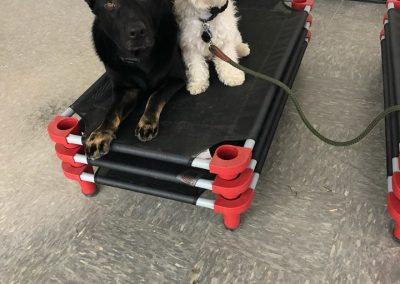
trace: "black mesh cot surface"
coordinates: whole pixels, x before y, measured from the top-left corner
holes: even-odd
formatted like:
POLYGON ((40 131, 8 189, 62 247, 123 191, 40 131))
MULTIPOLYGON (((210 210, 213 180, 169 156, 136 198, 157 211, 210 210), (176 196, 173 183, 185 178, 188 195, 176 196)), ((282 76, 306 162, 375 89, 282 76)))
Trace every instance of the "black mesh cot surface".
MULTIPOLYGON (((288 96, 280 89, 269 83, 246 76, 246 81, 242 86, 231 88, 221 85, 212 66, 210 87, 207 92, 198 96, 191 96, 185 91, 180 92, 166 107, 160 118, 160 131, 158 137, 152 141, 144 143, 139 141, 134 135, 134 129, 143 111, 144 103, 123 122, 111 147, 110 153, 97 160, 88 160, 82 151, 80 131, 75 128, 68 130, 61 118, 57 117, 49 126, 49 134, 56 143, 65 145, 56 151, 63 164, 64 172, 66 176, 79 182, 85 195, 96 191, 90 187, 90 183, 102 184, 184 202, 210 208, 224 215, 225 226, 232 229, 237 227, 239 215, 250 206, 252 195, 258 176, 262 169, 288 96), (213 173, 208 167, 198 167, 194 165, 200 154, 207 156, 200 159, 207 161, 221 145, 233 145, 251 150, 251 161, 246 164, 247 169, 232 178, 213 173), (223 184, 226 195, 217 192, 215 201, 202 198, 204 192, 213 188, 218 182, 223 184), (246 189, 235 195, 226 192, 249 172, 251 180, 247 179, 246 189), (63 139, 54 137, 50 132, 56 125, 57 131, 69 136, 63 139), (93 173, 92 166, 98 168, 93 173), (70 144, 77 144, 75 148, 70 144)), ((281 80, 290 86, 294 81, 308 43, 309 34, 306 23, 313 1, 293 0, 292 4, 304 4, 301 10, 290 9, 280 0, 269 1, 249 0, 239 2, 238 6, 241 17, 240 27, 244 40, 249 43, 251 50, 250 56, 240 60, 241 64, 281 80)), ((69 114, 76 113, 81 117, 80 128, 87 136, 101 124, 111 103, 111 86, 107 76, 103 75, 80 97, 70 107, 69 114)))
MULTIPOLYGON (((384 99, 384 107, 387 108, 394 105, 400 104, 400 1, 389 1, 388 2, 388 11, 384 18, 384 28, 381 34, 382 67, 383 73, 384 99), (389 4, 397 2, 397 4, 389 5, 389 4)), ((394 236, 397 240, 400 240, 400 230, 399 226, 400 218, 400 182, 399 159, 399 149, 400 137, 399 133, 400 121, 400 114, 397 112, 387 116, 385 120, 386 149, 387 163, 388 189, 388 212, 395 221, 394 236)))

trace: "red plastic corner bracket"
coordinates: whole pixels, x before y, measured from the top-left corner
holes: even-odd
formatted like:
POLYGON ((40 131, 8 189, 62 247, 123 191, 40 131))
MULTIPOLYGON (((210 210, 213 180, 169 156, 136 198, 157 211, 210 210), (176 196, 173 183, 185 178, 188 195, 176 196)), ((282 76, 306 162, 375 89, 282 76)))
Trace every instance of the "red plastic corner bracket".
POLYGON ((400 172, 394 172, 392 176, 392 190, 397 199, 399 199, 400 201, 400 172))
POLYGON ((252 202, 254 194, 253 189, 249 189, 242 194, 236 199, 233 200, 227 199, 219 195, 216 200, 214 207, 214 211, 217 213, 223 214, 224 218, 224 223, 225 227, 232 230, 237 228, 240 224, 240 214, 244 213, 250 206, 252 202))
POLYGON ((72 145, 68 144, 67 139, 66 139, 68 135, 73 134, 80 134, 80 131, 78 123, 79 123, 78 119, 70 117, 57 116, 49 123, 48 128, 48 132, 50 139, 56 143, 61 144, 68 148, 71 147, 76 147, 76 145, 72 145))
POLYGON ((292 0, 292 8, 296 10, 305 10, 305 9, 308 5, 312 9, 314 4, 314 0, 292 0))
POLYGON ((221 178, 217 176, 212 186, 212 192, 218 194, 222 195, 225 199, 234 199, 247 190, 248 190, 253 178, 253 170, 248 167, 245 171, 240 174, 236 179, 230 180, 226 180, 221 178))
POLYGON ((56 144, 55 147, 55 151, 57 155, 57 156, 60 160, 69 164, 74 167, 80 167, 84 165, 86 164, 84 164, 75 162, 74 157, 77 153, 82 154, 82 147, 78 146, 73 148, 68 148, 61 144, 56 144))
POLYGON ((62 162, 62 169, 64 173, 65 176, 69 179, 76 181, 80 184, 82 192, 85 195, 94 195, 97 191, 96 185, 94 183, 81 180, 81 174, 85 172, 88 173, 93 173, 93 169, 92 167, 88 165, 84 165, 79 167, 74 167, 66 162, 62 162))
POLYGON ((400 0, 387 0, 387 7, 389 7, 389 4, 393 4, 394 8, 396 9, 400 9, 400 0))
POLYGON ((387 197, 387 209, 390 216, 391 216, 395 223, 394 232, 393 231, 394 237, 398 240, 400 240, 400 200, 395 197, 394 193, 389 193, 387 197))
POLYGON ((241 173, 247 169, 251 160, 252 154, 252 150, 248 148, 230 145, 223 145, 217 148, 210 162, 209 168, 211 173, 216 174, 223 179, 230 180, 234 179, 241 173))

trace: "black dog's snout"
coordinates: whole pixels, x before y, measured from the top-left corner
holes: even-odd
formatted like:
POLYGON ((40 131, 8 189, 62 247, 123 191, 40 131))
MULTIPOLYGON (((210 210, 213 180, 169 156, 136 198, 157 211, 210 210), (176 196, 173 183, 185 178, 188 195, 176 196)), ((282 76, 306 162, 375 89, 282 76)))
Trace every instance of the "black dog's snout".
POLYGON ((128 33, 129 31, 129 38, 134 39, 141 39, 145 38, 146 34, 146 28, 144 24, 139 22, 134 24, 129 28, 128 33))

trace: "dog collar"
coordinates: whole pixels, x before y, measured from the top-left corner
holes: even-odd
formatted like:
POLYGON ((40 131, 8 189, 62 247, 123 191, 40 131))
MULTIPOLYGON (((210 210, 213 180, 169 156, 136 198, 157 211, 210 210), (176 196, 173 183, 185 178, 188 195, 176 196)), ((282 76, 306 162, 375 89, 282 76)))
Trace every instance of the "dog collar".
POLYGON ((206 43, 211 43, 212 35, 209 24, 209 22, 215 19, 219 14, 224 12, 228 6, 229 0, 227 0, 225 4, 221 7, 213 7, 209 9, 209 13, 212 15, 206 19, 204 19, 200 18, 199 20, 203 23, 201 39, 206 43))
POLYGON ((200 21, 204 23, 207 23, 215 19, 219 14, 224 12, 228 6, 229 0, 227 0, 225 4, 221 7, 214 7, 210 8, 208 12, 210 13, 210 17, 209 17, 206 19, 204 19, 200 18, 200 21))

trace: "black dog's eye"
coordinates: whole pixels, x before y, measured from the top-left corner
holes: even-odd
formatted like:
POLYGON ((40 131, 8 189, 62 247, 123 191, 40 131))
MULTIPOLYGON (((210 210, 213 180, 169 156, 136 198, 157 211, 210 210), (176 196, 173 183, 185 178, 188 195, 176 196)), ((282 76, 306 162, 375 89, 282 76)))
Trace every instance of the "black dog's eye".
POLYGON ((113 1, 109 1, 105 3, 104 6, 106 10, 110 11, 114 10, 117 6, 115 2, 113 1))

